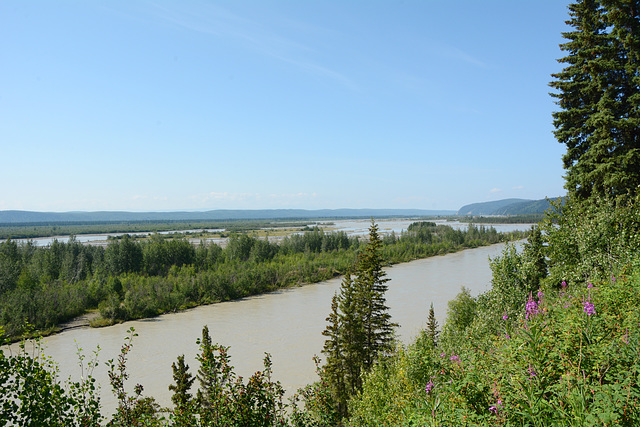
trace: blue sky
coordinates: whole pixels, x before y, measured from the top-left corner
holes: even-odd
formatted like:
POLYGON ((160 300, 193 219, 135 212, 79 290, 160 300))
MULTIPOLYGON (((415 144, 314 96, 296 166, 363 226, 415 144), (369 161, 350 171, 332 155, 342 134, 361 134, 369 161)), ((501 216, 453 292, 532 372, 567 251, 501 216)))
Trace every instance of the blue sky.
POLYGON ((564 195, 561 158, 565 148, 554 139, 551 113, 557 108, 549 94, 550 73, 559 71, 568 0, 436 0, 128 1, 31 1, 3 0, 0 7, 0 210, 72 211, 119 210, 131 211, 300 208, 388 208, 457 209, 464 204, 515 197, 533 199, 564 195))

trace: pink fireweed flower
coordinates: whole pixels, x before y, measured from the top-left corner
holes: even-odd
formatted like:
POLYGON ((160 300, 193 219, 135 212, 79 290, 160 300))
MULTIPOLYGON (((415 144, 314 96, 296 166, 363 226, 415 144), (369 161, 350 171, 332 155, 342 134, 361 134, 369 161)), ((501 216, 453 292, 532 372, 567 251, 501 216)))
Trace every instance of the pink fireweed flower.
POLYGON ((450 357, 450 361, 455 362, 459 362, 460 360, 459 356, 457 355, 453 355, 450 357))
POLYGON ((533 300, 532 294, 530 293, 529 299, 527 303, 525 308, 526 310, 526 316, 525 316, 527 320, 531 317, 532 317, 539 313, 538 304, 537 302, 533 300))
POLYGON ((489 410, 495 415, 499 414, 498 413, 499 407, 502 407, 502 402, 500 398, 498 398, 496 404, 494 405, 490 405, 489 410))
POLYGON ((434 386, 434 384, 431 380, 426 384, 425 389, 425 390, 428 395, 434 386))
POLYGON ((563 289, 567 287, 567 282, 563 280, 561 284, 561 286, 563 289))
POLYGON ((590 282, 588 282, 587 288, 590 289, 594 288, 593 287, 593 284, 590 282))
POLYGON ((537 294, 537 296, 539 300, 543 298, 544 295, 542 291, 541 290, 540 288, 537 294))
POLYGON ((508 316, 506 312, 505 312, 502 317, 504 321, 505 319, 505 322, 508 318, 508 316))
POLYGON ((583 311, 589 316, 593 315, 596 313, 594 304, 589 300, 588 300, 584 302, 584 304, 583 311))

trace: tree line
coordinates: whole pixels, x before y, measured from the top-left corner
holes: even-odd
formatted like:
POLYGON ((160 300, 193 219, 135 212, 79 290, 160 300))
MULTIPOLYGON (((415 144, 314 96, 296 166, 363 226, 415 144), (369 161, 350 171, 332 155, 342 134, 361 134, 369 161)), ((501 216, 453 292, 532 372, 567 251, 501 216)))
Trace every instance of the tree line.
MULTIPOLYGON (((281 288, 320 281, 345 273, 363 244, 357 237, 351 237, 343 232, 325 232, 317 227, 286 237, 279 243, 241 233, 232 233, 225 247, 203 240, 196 246, 185 239, 156 234, 144 240, 136 240, 127 235, 109 242, 106 247, 85 245, 71 237, 68 242, 54 241, 46 247, 38 247, 31 242, 21 243, 11 240, 0 243, 0 325, 9 337, 19 337, 27 325, 38 330, 50 329, 91 309, 98 309, 101 316, 95 324, 107 324, 180 310, 198 305, 236 299, 281 288)), ((425 231, 410 230, 400 235, 385 236, 382 250, 388 262, 395 263, 519 237, 520 235, 503 235, 490 228, 470 226, 465 230, 455 230, 450 226, 434 225, 425 231)))

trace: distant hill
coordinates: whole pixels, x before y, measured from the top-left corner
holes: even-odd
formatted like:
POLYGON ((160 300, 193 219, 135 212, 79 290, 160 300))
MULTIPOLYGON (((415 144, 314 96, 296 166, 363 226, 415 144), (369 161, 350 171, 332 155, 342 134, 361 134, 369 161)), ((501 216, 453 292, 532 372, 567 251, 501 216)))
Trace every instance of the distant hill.
POLYGON ((0 224, 30 223, 28 224, 63 222, 67 223, 108 222, 157 221, 192 221, 258 219, 294 219, 339 218, 373 218, 406 216, 410 217, 455 215, 455 211, 445 210, 397 209, 333 209, 313 210, 291 209, 275 209, 271 210, 215 210, 200 212, 136 212, 114 211, 88 212, 41 212, 12 210, 0 211, 0 224))
POLYGON ((549 200, 556 200, 557 198, 535 200, 519 199, 505 199, 496 201, 480 203, 476 203, 464 206, 458 210, 457 215, 480 216, 509 216, 522 215, 541 214, 551 207, 549 200))
POLYGON ((512 198, 510 199, 505 199, 496 201, 475 203, 463 206, 458 210, 457 215, 468 215, 472 216, 489 215, 498 215, 494 212, 503 209, 510 205, 531 202, 532 200, 512 198))

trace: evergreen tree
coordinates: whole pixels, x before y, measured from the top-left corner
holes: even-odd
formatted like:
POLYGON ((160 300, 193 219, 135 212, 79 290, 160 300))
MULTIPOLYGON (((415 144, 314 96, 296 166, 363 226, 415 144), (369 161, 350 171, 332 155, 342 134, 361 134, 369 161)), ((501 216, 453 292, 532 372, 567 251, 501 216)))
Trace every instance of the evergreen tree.
POLYGON ((434 348, 437 346, 439 333, 437 320, 436 319, 434 310, 433 303, 431 303, 427 323, 427 327, 426 329, 427 335, 434 348))
POLYGON ((343 323, 339 311, 338 295, 336 293, 332 299, 331 312, 327 319, 328 325, 322 334, 327 338, 324 345, 323 352, 327 358, 322 374, 327 382, 332 396, 335 401, 336 410, 341 417, 347 417, 346 406, 349 395, 345 385, 348 367, 344 356, 343 347, 343 341, 341 336, 343 323))
POLYGON ((341 284, 340 293, 335 295, 332 301, 331 313, 327 318, 328 325, 323 334, 327 337, 323 350, 327 360, 322 374, 327 382, 336 403, 338 413, 344 418, 348 417, 347 406, 348 399, 362 389, 362 374, 370 369, 376 359, 383 355, 391 353, 393 349, 394 329, 397 325, 391 321, 385 299, 388 279, 382 269, 383 259, 380 252, 382 243, 378 233, 377 225, 372 221, 368 243, 358 257, 355 267, 353 280, 350 273, 346 274, 341 284))
POLYGON ((192 412, 192 397, 189 391, 195 379, 188 371, 189 367, 185 362, 184 355, 179 355, 177 361, 177 366, 175 362, 172 365, 174 384, 169 385, 169 390, 174 392, 171 399, 175 406, 174 414, 176 415, 174 425, 179 426, 190 426, 195 424, 195 418, 192 412))
POLYGON ((365 369, 369 369, 378 357, 393 350, 394 328, 399 325, 392 323, 386 304, 385 294, 388 288, 386 284, 389 280, 382 268, 384 263, 381 253, 382 241, 378 233, 378 227, 373 220, 369 229, 369 240, 363 251, 359 254, 355 269, 357 276, 355 280, 355 287, 360 303, 364 335, 363 364, 365 369))
POLYGON ((568 55, 558 61, 566 65, 562 71, 552 75, 555 79, 550 85, 559 92, 553 94, 561 110, 553 114, 556 139, 567 146, 567 151, 563 158, 567 191, 584 200, 592 195, 611 196, 637 192, 640 184, 640 88, 638 60, 640 41, 639 20, 640 0, 579 0, 569 6, 570 18, 567 22, 574 30, 562 34, 568 41, 560 46, 568 55))

